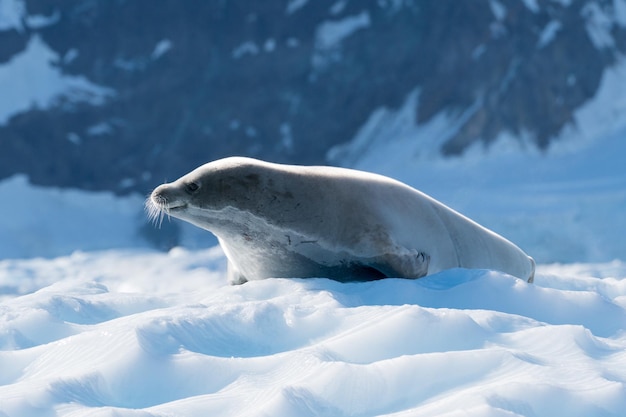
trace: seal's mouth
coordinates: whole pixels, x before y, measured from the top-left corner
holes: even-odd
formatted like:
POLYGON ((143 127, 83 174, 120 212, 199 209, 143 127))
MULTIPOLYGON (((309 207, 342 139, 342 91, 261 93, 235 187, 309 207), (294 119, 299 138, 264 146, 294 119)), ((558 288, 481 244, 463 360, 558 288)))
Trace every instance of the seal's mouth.
POLYGON ((186 208, 187 204, 180 202, 170 202, 164 197, 160 195, 155 195, 153 194, 146 199, 145 206, 145 210, 149 221, 153 223, 160 228, 162 224, 163 220, 166 216, 169 218, 171 214, 182 210, 186 208))

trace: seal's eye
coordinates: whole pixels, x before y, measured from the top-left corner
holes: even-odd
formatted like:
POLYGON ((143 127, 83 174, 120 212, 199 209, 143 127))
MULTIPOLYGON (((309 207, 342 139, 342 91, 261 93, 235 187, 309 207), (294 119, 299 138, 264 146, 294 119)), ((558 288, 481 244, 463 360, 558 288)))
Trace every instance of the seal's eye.
POLYGON ((200 185, 198 183, 194 182, 190 182, 185 185, 185 188, 188 193, 195 193, 200 187, 200 185))

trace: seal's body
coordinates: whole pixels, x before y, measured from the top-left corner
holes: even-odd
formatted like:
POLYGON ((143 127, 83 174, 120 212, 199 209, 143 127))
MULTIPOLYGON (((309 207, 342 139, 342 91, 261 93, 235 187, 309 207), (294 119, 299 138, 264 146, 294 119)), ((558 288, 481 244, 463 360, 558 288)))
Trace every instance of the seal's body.
POLYGON ((388 277, 415 278, 456 267, 498 270, 532 282, 534 274, 534 261, 512 243, 430 197, 400 182, 383 176, 344 168, 282 165, 246 158, 232 157, 205 164, 174 182, 156 187, 146 204, 153 219, 165 214, 182 219, 212 232, 217 236, 229 260, 231 280, 236 283, 272 277, 327 277, 342 281, 378 279, 388 277))

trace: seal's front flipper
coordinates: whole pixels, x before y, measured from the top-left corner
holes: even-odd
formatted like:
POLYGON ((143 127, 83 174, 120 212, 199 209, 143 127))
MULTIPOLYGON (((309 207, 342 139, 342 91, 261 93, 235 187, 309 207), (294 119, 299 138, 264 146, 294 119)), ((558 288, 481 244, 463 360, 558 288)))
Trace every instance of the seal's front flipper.
POLYGON ((227 273, 228 277, 228 282, 232 285, 240 285, 245 283, 248 281, 246 277, 242 274, 232 265, 230 261, 228 263, 228 269, 227 273))
POLYGON ((427 275, 430 257, 427 253, 414 250, 407 250, 400 253, 392 253, 383 255, 377 258, 375 263, 370 266, 378 270, 386 276, 391 277, 414 279, 427 275))

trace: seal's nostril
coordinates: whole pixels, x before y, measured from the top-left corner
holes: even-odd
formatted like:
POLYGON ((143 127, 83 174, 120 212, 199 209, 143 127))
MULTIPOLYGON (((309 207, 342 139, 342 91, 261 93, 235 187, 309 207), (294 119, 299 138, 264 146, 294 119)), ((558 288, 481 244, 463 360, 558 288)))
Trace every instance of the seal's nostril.
POLYGON ((167 205, 167 198, 165 197, 160 193, 153 193, 151 197, 152 201, 158 206, 162 207, 167 205))
POLYGON ((171 196, 171 191, 167 184, 162 184, 153 190, 150 197, 153 202, 158 205, 161 206, 167 205, 169 200, 171 196))

